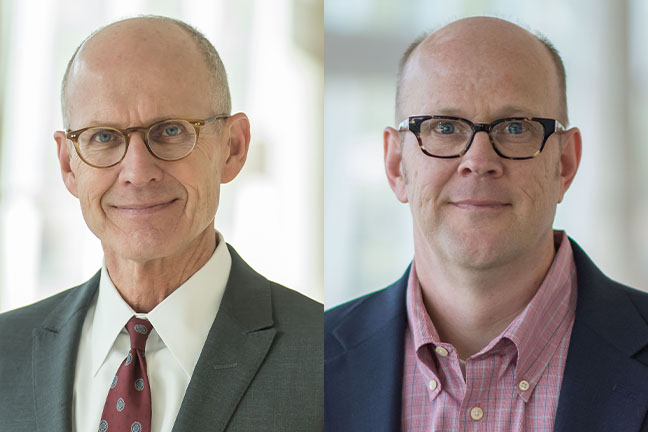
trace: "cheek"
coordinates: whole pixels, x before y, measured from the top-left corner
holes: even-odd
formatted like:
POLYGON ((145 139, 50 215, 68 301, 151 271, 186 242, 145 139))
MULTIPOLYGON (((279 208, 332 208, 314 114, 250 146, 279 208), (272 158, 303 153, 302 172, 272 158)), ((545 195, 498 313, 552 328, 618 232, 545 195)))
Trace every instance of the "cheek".
POLYGON ((198 166, 194 166, 182 175, 175 176, 176 178, 184 187, 188 196, 186 211, 188 216, 192 219, 202 219, 205 217, 212 217, 218 205, 220 186, 220 173, 214 165, 206 162, 198 166))
POLYGON ((97 217, 97 213, 103 213, 101 206, 101 201, 104 195, 114 182, 111 170, 98 170, 90 167, 82 166, 76 165, 73 169, 75 175, 80 204, 84 213, 89 217, 93 219, 97 217))
POLYGON ((411 204, 412 212, 421 214, 422 215, 433 212, 438 205, 443 196, 444 189, 452 177, 453 169, 450 163, 440 164, 433 160, 422 160, 420 164, 409 167, 407 188, 408 198, 411 204))
POLYGON ((553 203, 558 204, 561 186, 561 166, 559 158, 555 157, 544 170, 545 175, 543 181, 543 189, 544 193, 553 203))
POLYGON ((200 141, 196 146, 191 156, 189 157, 195 157, 200 160, 202 164, 220 168, 225 157, 226 145, 217 138, 208 137, 203 142, 202 135, 200 141))
POLYGON ((223 167, 223 161, 222 146, 217 143, 205 143, 194 150, 192 157, 195 156, 195 162, 191 164, 194 168, 190 174, 194 175, 196 180, 202 184, 207 185, 210 190, 217 188, 220 183, 223 167))
POLYGON ((530 205, 540 212, 545 211, 554 211, 554 206, 558 203, 558 199, 560 190, 560 167, 555 162, 543 164, 542 168, 533 175, 532 172, 521 170, 518 177, 520 180, 517 184, 526 186, 520 188, 522 192, 527 198, 530 202, 530 205))

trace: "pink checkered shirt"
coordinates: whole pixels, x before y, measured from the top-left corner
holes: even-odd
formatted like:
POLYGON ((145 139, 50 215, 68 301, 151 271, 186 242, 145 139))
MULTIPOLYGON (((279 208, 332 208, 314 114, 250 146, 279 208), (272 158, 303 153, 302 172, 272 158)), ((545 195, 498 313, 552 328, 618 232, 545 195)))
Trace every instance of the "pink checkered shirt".
POLYGON ((536 294, 524 310, 515 318, 504 332, 494 339, 482 350, 466 360, 466 377, 464 381, 456 351, 452 345, 440 342, 438 334, 424 306, 414 263, 411 269, 407 290, 407 311, 409 324, 405 336, 405 351, 402 393, 402 431, 552 431, 575 312, 577 287, 575 266, 570 244, 565 233, 556 231, 553 236, 558 249, 551 267, 536 294))

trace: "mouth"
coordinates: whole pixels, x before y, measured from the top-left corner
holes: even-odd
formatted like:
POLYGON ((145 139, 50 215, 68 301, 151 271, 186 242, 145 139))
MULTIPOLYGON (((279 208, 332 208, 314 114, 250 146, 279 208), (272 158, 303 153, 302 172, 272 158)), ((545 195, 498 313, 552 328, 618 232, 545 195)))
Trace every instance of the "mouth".
POLYGON ((119 211, 134 214, 140 214, 153 213, 164 209, 170 206, 179 199, 175 198, 168 201, 157 202, 143 203, 131 203, 127 204, 111 205, 111 207, 119 211))
POLYGON ((454 201, 450 202, 450 204, 458 208, 466 210, 500 210, 511 206, 511 204, 507 202, 500 201, 494 200, 489 200, 470 199, 466 200, 454 201))

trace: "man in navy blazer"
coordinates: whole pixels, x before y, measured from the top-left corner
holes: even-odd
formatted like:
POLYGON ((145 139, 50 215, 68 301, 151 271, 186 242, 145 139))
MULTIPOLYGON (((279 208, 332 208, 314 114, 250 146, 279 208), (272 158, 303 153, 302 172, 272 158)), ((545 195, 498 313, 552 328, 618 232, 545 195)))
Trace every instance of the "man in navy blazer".
POLYGON ((391 286, 325 312, 325 427, 327 431, 471 430, 532 431, 648 431, 648 295, 607 279, 573 240, 552 228, 555 211, 575 176, 581 158, 581 137, 577 128, 567 129, 565 74, 560 56, 550 43, 509 22, 492 18, 476 17, 456 21, 412 43, 400 63, 396 105, 396 127, 384 131, 384 160, 389 183, 399 201, 410 204, 414 234, 414 260, 401 279, 391 286))

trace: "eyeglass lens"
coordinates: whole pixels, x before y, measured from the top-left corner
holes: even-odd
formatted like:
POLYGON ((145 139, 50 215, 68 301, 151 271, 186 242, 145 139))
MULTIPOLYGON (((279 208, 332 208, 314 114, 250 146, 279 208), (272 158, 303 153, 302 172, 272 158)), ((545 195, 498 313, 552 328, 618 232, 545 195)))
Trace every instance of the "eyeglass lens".
MULTIPOLYGON (((544 136, 544 128, 541 122, 530 120, 509 120, 496 124, 490 131, 490 139, 502 154, 509 157, 525 157, 532 156, 541 148, 544 136)), ((457 119, 429 119, 421 122, 419 135, 423 146, 429 153, 438 156, 452 156, 460 154, 464 149, 472 137, 473 131, 472 125, 465 121, 457 119)))
MULTIPOLYGON (((152 126, 145 137, 151 150, 155 156, 165 160, 177 160, 190 153, 196 143, 196 130, 192 124, 183 120, 172 120, 159 123, 152 126)), ((127 149, 127 139, 120 130, 109 128, 97 127, 88 129, 79 135, 78 141, 79 151, 82 157, 89 163, 100 167, 113 165, 121 160, 127 149)))

